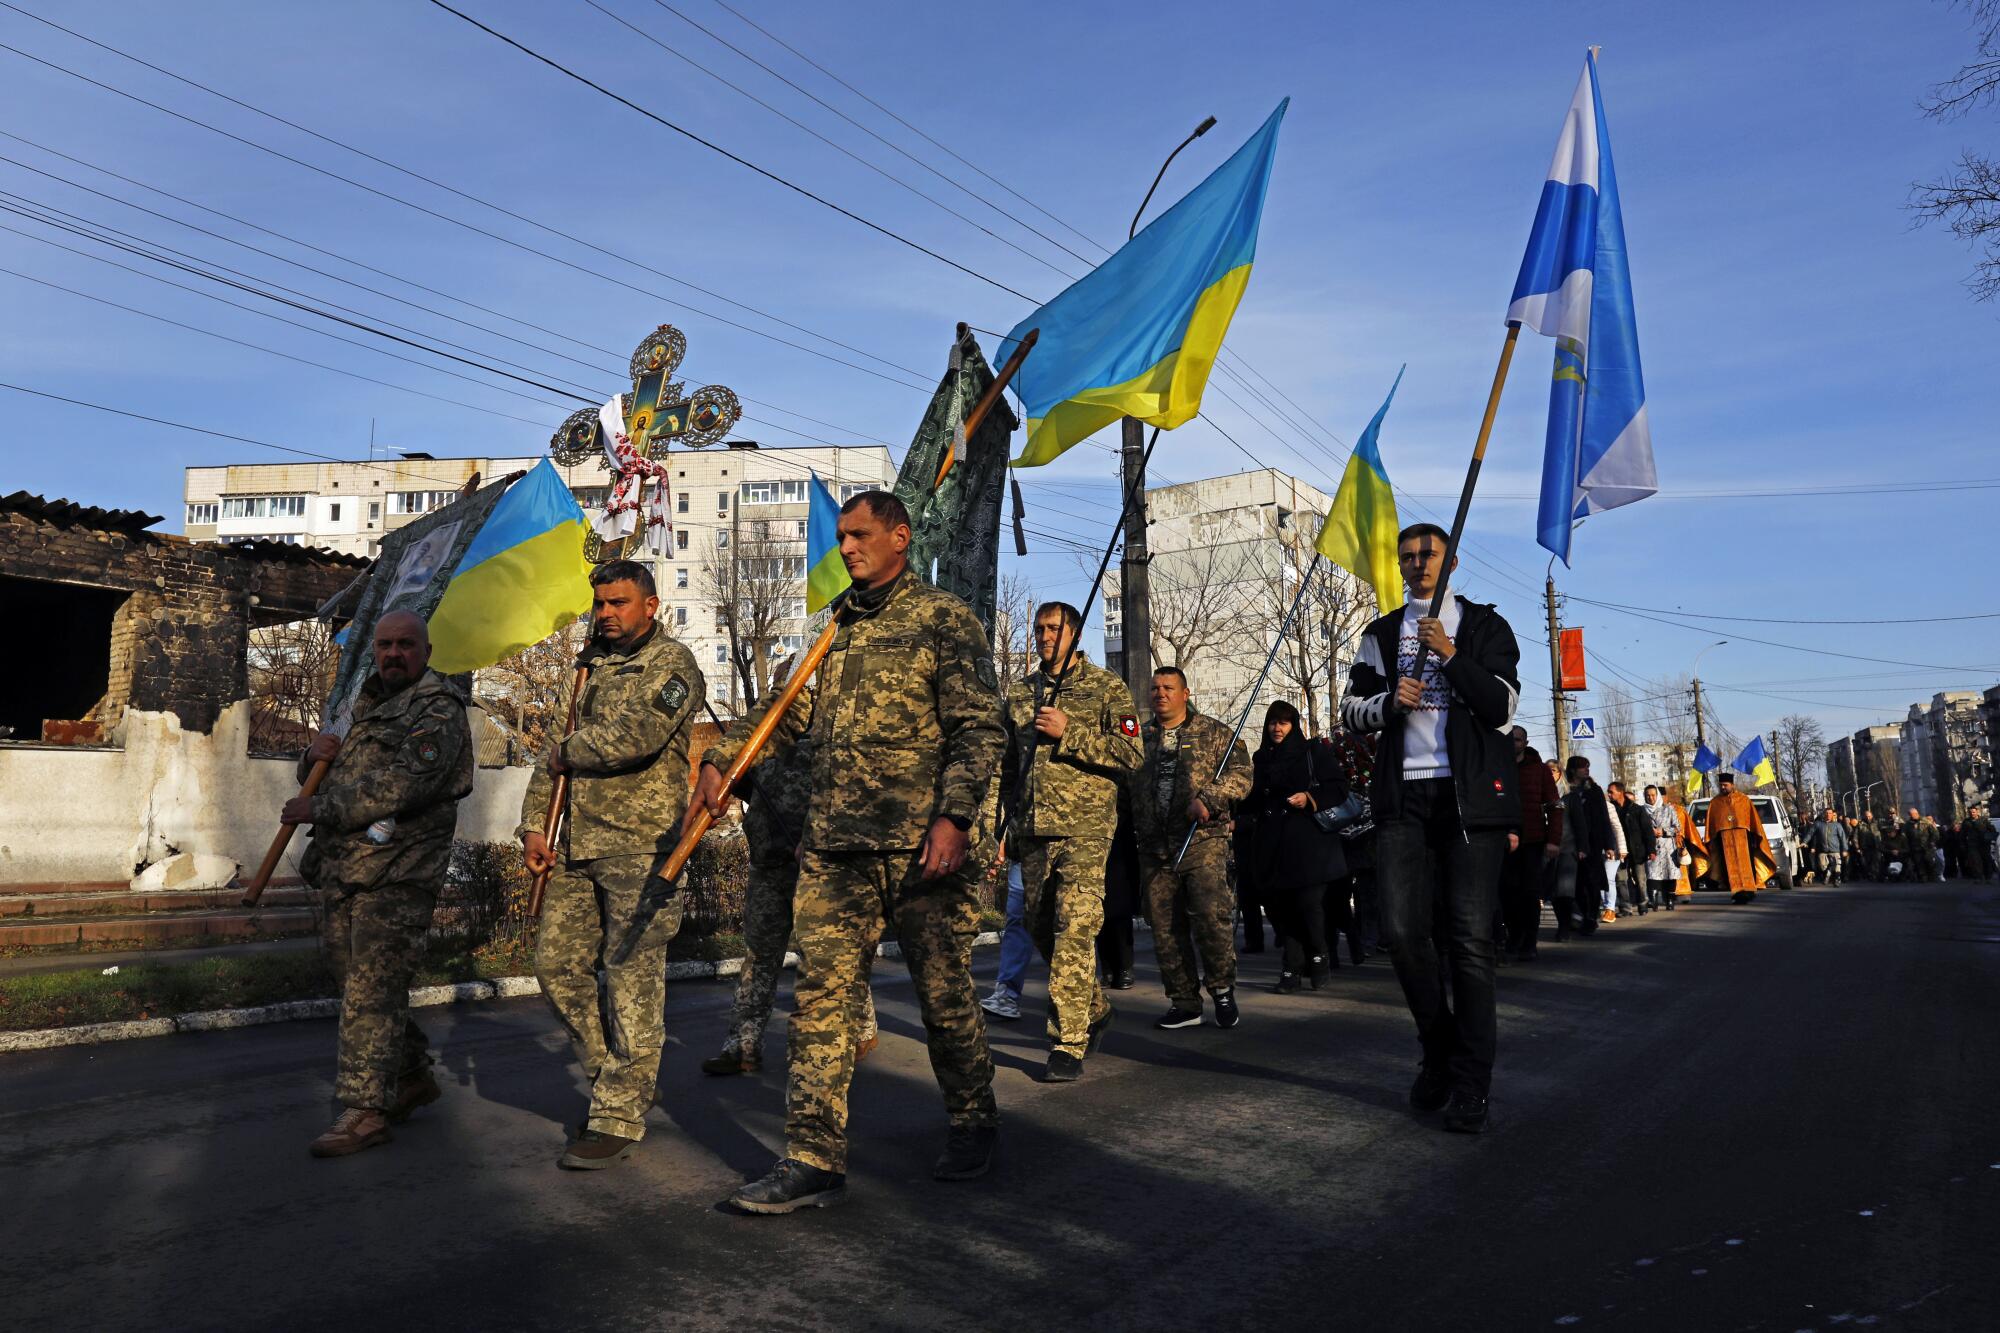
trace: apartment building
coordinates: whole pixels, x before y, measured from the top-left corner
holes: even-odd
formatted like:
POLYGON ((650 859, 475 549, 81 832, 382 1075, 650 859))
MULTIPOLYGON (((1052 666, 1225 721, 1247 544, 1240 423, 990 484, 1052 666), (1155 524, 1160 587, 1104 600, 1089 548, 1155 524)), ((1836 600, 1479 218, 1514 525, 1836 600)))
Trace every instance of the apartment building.
MULTIPOLYGON (((780 608, 779 647, 803 646, 807 477, 815 472, 839 501, 868 488, 893 487, 896 471, 886 446, 767 447, 751 441, 733 441, 725 446, 670 454, 674 538, 669 553, 653 561, 662 601, 661 619, 695 654, 708 677, 711 702, 729 716, 746 702, 741 677, 731 666, 725 590, 780 608)), ((190 466, 184 480, 185 534, 194 541, 277 541, 370 557, 378 553, 383 534, 452 501, 474 474, 484 482, 537 465, 541 456, 443 458, 409 451, 389 460, 190 466)), ((603 508, 613 479, 602 457, 557 469, 587 512, 603 508)))

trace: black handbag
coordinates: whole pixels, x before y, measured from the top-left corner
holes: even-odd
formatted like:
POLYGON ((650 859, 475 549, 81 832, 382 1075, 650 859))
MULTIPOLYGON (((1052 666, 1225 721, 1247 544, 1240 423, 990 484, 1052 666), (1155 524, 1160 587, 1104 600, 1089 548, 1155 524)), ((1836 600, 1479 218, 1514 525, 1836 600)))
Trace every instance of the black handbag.
MULTIPOLYGON (((1351 840, 1373 830, 1372 812, 1366 795, 1358 791, 1350 791, 1347 796, 1333 807, 1314 811, 1312 818, 1322 832, 1351 840)), ((1308 757, 1309 783, 1313 777, 1311 753, 1309 748, 1308 757)))

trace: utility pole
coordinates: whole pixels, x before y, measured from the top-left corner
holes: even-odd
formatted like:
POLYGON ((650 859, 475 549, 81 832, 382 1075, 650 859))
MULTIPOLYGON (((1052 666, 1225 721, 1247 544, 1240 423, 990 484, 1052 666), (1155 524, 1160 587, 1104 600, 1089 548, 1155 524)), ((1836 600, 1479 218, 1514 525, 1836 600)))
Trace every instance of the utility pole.
POLYGON ((1122 421, 1122 489, 1130 500, 1124 516, 1125 533, 1120 568, 1121 630, 1124 676, 1135 702, 1144 702, 1149 696, 1151 671, 1149 582, 1146 505, 1144 490, 1143 422, 1129 416, 1122 421))
POLYGON ((1566 697, 1562 687, 1562 677, 1560 655, 1560 630, 1557 613, 1556 591, 1551 572, 1545 583, 1547 631, 1551 662, 1551 680, 1555 743, 1558 766, 1566 770, 1569 754, 1566 714, 1566 697))
POLYGON ((1701 696, 1701 681, 1696 675, 1693 679, 1693 694, 1694 714, 1698 749, 1705 746, 1705 736, 1701 696))
MULTIPOLYGON (((1149 578, 1145 504, 1143 422, 1129 417, 1122 419, 1121 473, 1123 492, 1128 498, 1124 521, 1125 534, 1120 568, 1121 630, 1124 676, 1136 704, 1142 706, 1149 696, 1151 674, 1149 578)), ((1170 164, 1182 150, 1217 124, 1214 116, 1208 116, 1167 156, 1128 227, 1128 240, 1135 236, 1144 212, 1170 164)))

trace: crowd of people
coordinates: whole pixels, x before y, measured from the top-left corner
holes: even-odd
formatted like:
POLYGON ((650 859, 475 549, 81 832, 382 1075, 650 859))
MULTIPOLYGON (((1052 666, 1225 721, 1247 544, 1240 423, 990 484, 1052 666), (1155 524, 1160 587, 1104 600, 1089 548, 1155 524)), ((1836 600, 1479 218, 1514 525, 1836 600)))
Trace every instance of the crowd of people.
MULTIPOLYGON (((1332 735, 1311 739, 1290 702, 1270 705, 1253 754, 1227 723, 1199 711, 1179 666, 1153 671, 1143 722, 1122 679, 1086 660, 1077 608, 1051 600, 1034 617, 1038 669, 1002 689, 986 634, 968 607, 909 568, 910 516, 893 494, 870 490, 843 505, 836 530, 853 588, 839 601, 816 673, 775 680, 750 714, 765 720, 691 754, 691 728, 708 688, 693 655, 661 626, 651 572, 628 560, 594 569, 592 627, 568 708, 575 721, 533 775, 517 831, 527 869, 548 882, 535 973, 583 1076, 587 1105, 555 1161, 566 1170, 607 1169, 636 1151, 659 1093, 667 945, 682 916, 671 856, 741 798, 750 865, 742 971, 719 1051, 700 1066, 716 1078, 756 1073, 788 942, 800 955, 788 1039, 784 1156, 727 1200, 745 1213, 786 1213, 845 1200, 849 1085, 877 1038, 870 979, 880 939, 892 927, 910 975, 948 1125, 935 1179, 969 1181, 989 1170, 1000 1130, 986 1020, 1016 1021, 1031 956, 1048 963, 1045 1083, 1075 1083, 1115 1019, 1108 993, 1134 988, 1134 912, 1148 920, 1165 1002, 1156 1030, 1238 1027, 1238 953, 1264 950, 1269 921, 1282 993, 1314 992, 1381 949, 1393 964, 1422 1054, 1409 1104, 1459 1134, 1485 1130, 1496 1047, 1495 966, 1534 962, 1548 905, 1558 940, 1586 937, 1628 915, 1669 909, 1704 875, 1748 902, 1767 881, 1773 860, 1757 811, 1724 774, 1701 826, 1659 789, 1599 788, 1580 755, 1557 775, 1513 724, 1519 689, 1514 633, 1494 608, 1440 593, 1450 541, 1434 524, 1405 529, 1397 551, 1409 597, 1365 628, 1332 735), (990 867, 1007 864, 1007 925, 995 989, 979 998, 971 964, 990 867)), ((286 804, 285 821, 314 827, 303 873, 326 898, 328 944, 342 988, 336 1091, 345 1108, 310 1151, 338 1159, 390 1141, 393 1126, 442 1095, 406 1001, 472 771, 464 699, 432 669, 425 622, 395 611, 372 627, 374 666, 346 738, 316 736, 300 767, 325 762, 325 781, 286 804)), ((1836 881, 1849 854, 1870 874, 1882 856, 1927 875, 1938 840, 1921 820, 1893 833, 1828 820, 1810 843, 1836 881)), ((1990 873, 1991 827, 1976 810, 1954 840, 1959 867, 1990 873)))
POLYGON ((1962 879, 1990 882, 2000 864, 1995 828, 1983 806, 1973 804, 1964 818, 1943 825, 1911 806, 1902 820, 1876 820, 1872 808, 1856 816, 1844 816, 1830 806, 1806 826, 1801 842, 1813 859, 1808 874, 1820 883, 1841 883, 1849 875, 1875 882, 1933 882, 1962 879))

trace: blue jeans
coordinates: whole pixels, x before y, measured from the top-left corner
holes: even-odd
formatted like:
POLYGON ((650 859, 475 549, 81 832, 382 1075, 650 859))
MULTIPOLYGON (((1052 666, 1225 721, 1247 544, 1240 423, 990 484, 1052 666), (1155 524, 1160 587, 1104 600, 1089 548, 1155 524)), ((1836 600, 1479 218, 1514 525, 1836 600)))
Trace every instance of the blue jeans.
POLYGON ((1020 863, 1010 861, 1008 867, 1008 887, 997 984, 1006 986, 1018 996, 1022 993, 1026 969, 1036 953, 1033 941, 1025 923, 1025 891, 1020 863))
POLYGON ((1405 780, 1400 813, 1377 820, 1376 849, 1380 930, 1417 1028, 1427 1069, 1448 1073, 1454 1090, 1486 1097, 1496 1050, 1493 918, 1507 839, 1505 830, 1463 830, 1451 778, 1405 780), (1435 915, 1443 913, 1442 930, 1434 934, 1435 915))

